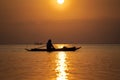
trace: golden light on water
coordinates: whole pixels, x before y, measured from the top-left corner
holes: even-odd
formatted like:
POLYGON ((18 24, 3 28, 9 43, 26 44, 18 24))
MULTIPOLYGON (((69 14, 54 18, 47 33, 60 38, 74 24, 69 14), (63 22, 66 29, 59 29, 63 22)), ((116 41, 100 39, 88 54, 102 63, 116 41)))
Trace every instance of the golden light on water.
POLYGON ((57 77, 56 80, 68 80, 66 70, 67 70, 66 57, 66 53, 64 52, 59 52, 57 56, 58 60, 57 61, 57 65, 56 63, 57 68, 55 69, 57 73, 57 77))
POLYGON ((64 43, 63 45, 61 44, 62 45, 57 45, 57 48, 63 48, 64 47, 64 43))
MULTIPOLYGON (((58 44, 57 43, 56 48, 62 48, 66 46, 67 47, 68 46, 69 47, 71 45, 65 44, 58 44)), ((65 53, 65 52, 64 51, 64 53, 65 53)))

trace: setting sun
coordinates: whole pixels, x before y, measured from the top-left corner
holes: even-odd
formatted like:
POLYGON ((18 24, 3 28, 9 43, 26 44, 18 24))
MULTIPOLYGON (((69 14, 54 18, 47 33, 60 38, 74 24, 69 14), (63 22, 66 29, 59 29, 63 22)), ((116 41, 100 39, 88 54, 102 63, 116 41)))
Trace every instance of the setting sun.
POLYGON ((58 4, 63 4, 64 2, 64 0, 57 0, 58 4))

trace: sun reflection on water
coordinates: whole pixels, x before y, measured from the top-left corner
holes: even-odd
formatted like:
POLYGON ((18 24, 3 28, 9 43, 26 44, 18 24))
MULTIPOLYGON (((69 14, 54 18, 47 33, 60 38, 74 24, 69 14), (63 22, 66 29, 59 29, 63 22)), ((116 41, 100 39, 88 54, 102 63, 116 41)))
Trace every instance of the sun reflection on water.
POLYGON ((56 80, 68 80, 67 73, 66 72, 67 68, 66 59, 66 53, 64 52, 59 52, 57 56, 58 60, 57 58, 57 65, 56 63, 57 68, 55 69, 57 73, 57 77, 56 80))

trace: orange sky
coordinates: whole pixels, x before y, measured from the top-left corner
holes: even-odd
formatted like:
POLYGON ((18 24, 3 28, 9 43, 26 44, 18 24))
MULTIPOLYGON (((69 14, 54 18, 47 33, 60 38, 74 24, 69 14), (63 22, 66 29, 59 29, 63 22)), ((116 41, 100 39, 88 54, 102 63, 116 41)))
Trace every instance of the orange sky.
POLYGON ((101 43, 108 42, 110 43, 115 42, 119 43, 120 41, 118 38, 119 31, 115 31, 119 29, 120 23, 120 9, 119 11, 120 5, 119 6, 120 1, 118 0, 65 0, 65 3, 62 5, 57 4, 56 0, 0 0, 0 38, 0 42, 3 43, 22 43, 26 42, 43 41, 47 40, 49 38, 53 38, 55 42, 71 42, 78 43, 82 41, 82 42, 87 43, 92 42, 92 43, 96 42, 101 43), (91 37, 93 38, 89 38, 89 35, 93 36, 91 37), (103 36, 105 33, 106 37, 103 36), (14 39, 9 39, 12 37, 14 39), (91 39, 96 38, 93 40, 91 39), (23 34, 27 33, 26 34, 26 35, 23 34), (96 34, 96 35, 93 34, 97 33, 96 34), (100 29, 99 31, 97 30, 100 29), (105 38, 108 37, 110 38, 105 38))
MULTIPOLYGON (((57 0, 1 0, 0 7, 2 13, 0 14, 3 15, 3 19, 6 15, 7 18, 12 18, 13 21, 17 21, 16 20, 20 21, 27 20, 31 20, 36 21, 44 19, 56 20, 63 19, 61 20, 68 19, 95 19, 107 17, 110 18, 118 18, 120 13, 119 9, 119 5, 118 0, 65 0, 65 3, 62 5, 57 4, 56 1, 57 0)), ((11 22, 11 19, 10 20, 11 22)))

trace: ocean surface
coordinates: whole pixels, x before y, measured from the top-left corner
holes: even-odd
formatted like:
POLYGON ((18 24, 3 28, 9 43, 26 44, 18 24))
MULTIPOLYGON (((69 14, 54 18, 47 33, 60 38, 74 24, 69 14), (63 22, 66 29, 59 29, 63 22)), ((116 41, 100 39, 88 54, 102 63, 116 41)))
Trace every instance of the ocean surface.
POLYGON ((26 44, 28 45, 0 45, 0 80, 120 80, 120 44, 57 44, 54 46, 59 48, 65 46, 69 46, 67 47, 73 46, 77 46, 77 47, 81 46, 82 48, 74 52, 66 52, 62 51, 54 52, 28 52, 24 49, 27 48, 32 48, 39 47, 43 48, 43 46, 41 45, 30 45, 26 44))

